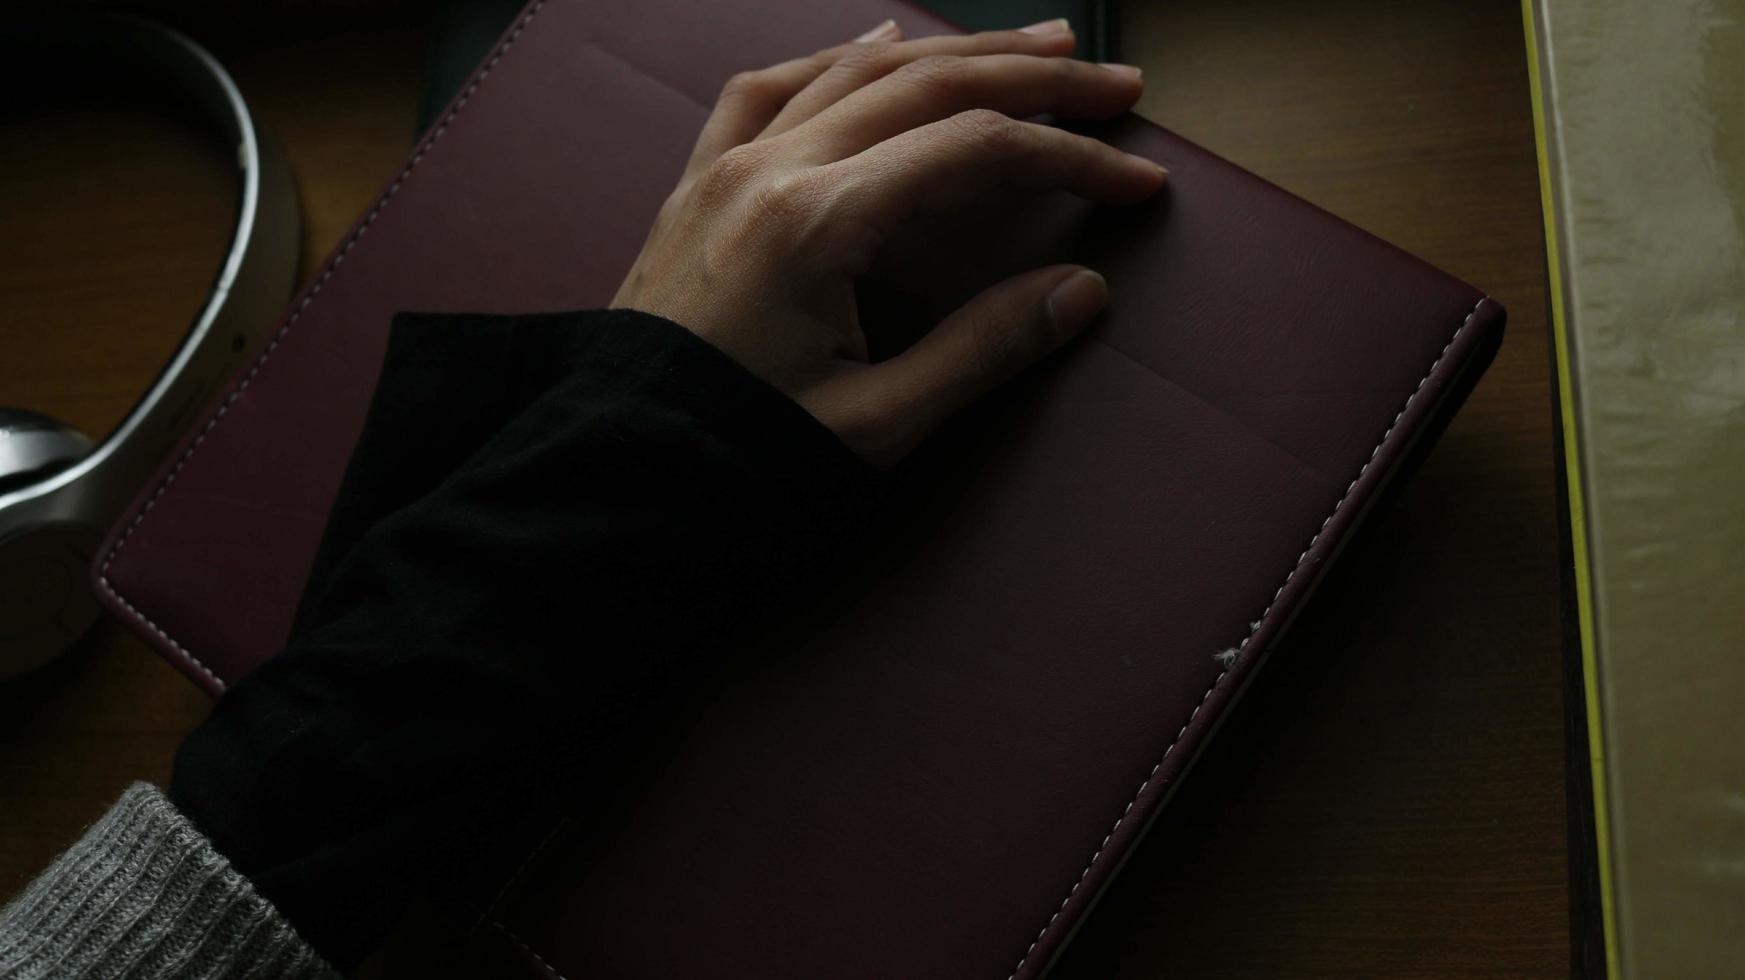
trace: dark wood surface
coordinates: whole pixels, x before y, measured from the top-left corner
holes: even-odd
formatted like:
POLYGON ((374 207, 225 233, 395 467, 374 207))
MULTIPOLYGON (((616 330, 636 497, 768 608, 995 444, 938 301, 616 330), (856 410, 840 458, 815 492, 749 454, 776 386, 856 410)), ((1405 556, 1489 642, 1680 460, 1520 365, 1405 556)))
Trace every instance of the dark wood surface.
POLYGON ((1066 954, 1056 975, 1064 978, 1568 976, 1569 964, 1557 536, 1543 250, 1520 12, 1515 1, 1389 3, 1384 0, 1178 0, 1127 4, 1124 53, 1147 69, 1147 115, 1275 182, 1487 290, 1509 309, 1508 335, 1496 362, 1419 473, 1351 547, 1066 954))
MULTIPOLYGON (((228 237, 233 205, 225 149, 152 101, 131 97, 96 100, 77 97, 0 113, 0 404, 30 406, 100 436, 118 422, 173 350, 205 295, 228 237)), ((263 124, 281 143, 298 178, 303 212, 305 274, 317 265, 404 160, 422 78, 428 16, 421 5, 401 3, 342 4, 326 0, 293 5, 166 2, 144 6, 211 47, 236 78, 263 124)), ((129 632, 106 620, 65 657, 25 677, 0 681, 0 900, 10 897, 135 780, 166 781, 175 746, 207 712, 210 701, 129 632)))
MULTIPOLYGON (((1175 0, 1125 5, 1123 55, 1147 68, 1146 114, 1266 177, 1488 290, 1510 310, 1509 334, 1498 360, 1421 471, 1351 549, 1058 967, 1060 977, 1551 976, 1569 972, 1557 541, 1543 259, 1519 9, 1513 0, 1393 3, 1386 0, 1175 0)), ((21 402, 101 431, 118 419, 191 316, 225 229, 219 161, 191 134, 108 109, 105 124, 55 122, 63 146, 49 145, 45 121, 0 123, 0 350, 0 403, 21 402), (127 145, 126 166, 91 148, 127 145)), ((174 3, 168 15, 210 44, 231 68, 292 157, 305 199, 306 267, 311 269, 395 168, 408 145, 424 52, 426 15, 417 4, 275 6, 174 3)), ((26 678, 0 682, 0 897, 19 888, 133 779, 163 780, 176 743, 206 710, 206 699, 120 628, 104 623, 69 656, 26 678)))

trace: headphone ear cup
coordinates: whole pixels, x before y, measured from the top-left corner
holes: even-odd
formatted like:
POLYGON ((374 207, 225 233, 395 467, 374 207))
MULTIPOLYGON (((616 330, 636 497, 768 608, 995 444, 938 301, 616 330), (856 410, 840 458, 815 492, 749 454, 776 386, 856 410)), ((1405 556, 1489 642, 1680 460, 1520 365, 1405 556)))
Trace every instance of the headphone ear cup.
MULTIPOLYGON (((101 541, 98 530, 76 521, 28 521, 12 527, 0 511, 0 678, 22 673, 52 659, 85 632, 100 611, 86 579, 91 559, 101 541)), ((77 430, 47 416, 21 409, 0 408, 0 494, 28 487, 82 460, 92 450, 92 441, 77 430)))
POLYGON ((92 451, 93 441, 78 430, 48 416, 22 409, 0 407, 0 494, 12 491, 44 478, 79 461, 92 451))
POLYGON ((91 561, 102 539, 97 530, 81 523, 59 521, 28 525, 0 538, 0 679, 16 675, 48 662, 87 632, 100 610, 87 578, 91 561))

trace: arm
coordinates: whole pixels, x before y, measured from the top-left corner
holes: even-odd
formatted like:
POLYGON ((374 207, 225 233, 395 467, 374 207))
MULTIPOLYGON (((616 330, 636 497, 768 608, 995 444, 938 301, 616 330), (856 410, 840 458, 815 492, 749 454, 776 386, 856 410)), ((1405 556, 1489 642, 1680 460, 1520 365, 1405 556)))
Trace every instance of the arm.
POLYGON ((1104 305, 1102 278, 1075 266, 1049 266, 992 286, 897 357, 870 363, 855 307, 854 281, 914 214, 948 209, 990 186, 1067 191, 1110 204, 1144 199, 1162 186, 1161 168, 1092 140, 1021 120, 1041 113, 1095 118, 1125 112, 1141 91, 1136 71, 1065 61, 1073 36, 1052 23, 1033 30, 901 42, 884 33, 732 81, 610 311, 525 318, 404 318, 395 341, 431 351, 470 336, 491 356, 457 352, 431 391, 465 389, 488 363, 503 396, 464 453, 405 464, 406 427, 375 425, 397 382, 386 375, 341 498, 378 504, 336 515, 293 640, 281 654, 231 688, 179 753, 169 798, 224 859, 329 962, 350 968, 418 901, 433 901, 462 934, 560 815, 594 813, 686 688, 745 645, 760 615, 778 615, 856 524, 876 468, 896 463, 950 413, 1072 338, 1104 305))
POLYGON ((312 582, 304 624, 286 649, 227 693, 180 751, 169 795, 139 783, 0 915, 0 978, 106 975, 229 977, 268 965, 267 976, 333 976, 326 959, 353 965, 421 894, 456 896, 443 912, 465 921, 563 812, 596 803, 668 710, 732 645, 737 626, 789 592, 783 587, 829 547, 863 499, 872 470, 813 418, 690 332, 649 314, 624 311, 525 317, 401 316, 363 438, 348 470, 330 540, 348 546, 333 571, 312 582), (466 414, 495 414, 474 450, 444 473, 435 452, 402 447, 444 402, 466 414), (439 385, 466 378, 454 365, 493 367, 466 395, 447 395, 439 385), (368 525, 355 543, 342 533, 349 518, 368 525), (379 499, 395 483, 405 499, 379 499))
POLYGON ((17 980, 73 976, 183 977, 198 980, 239 976, 249 971, 286 980, 327 980, 338 976, 257 891, 155 787, 137 782, 82 838, 0 911, 0 977, 17 980))
MULTIPOLYGON (((391 347, 442 350, 493 363, 523 407, 434 486, 370 525, 311 596, 300 633, 284 650, 231 688, 179 752, 169 795, 320 950, 349 967, 419 896, 440 900, 442 918, 470 924, 519 860, 566 813, 596 811, 676 704, 740 644, 745 624, 793 594, 793 585, 840 537, 867 490, 871 469, 812 417, 691 332, 647 313, 617 311, 530 317, 402 317, 391 347)), ((347 496, 404 460, 395 440, 371 423, 340 494, 347 496)), ((376 408, 406 387, 442 392, 402 363, 378 393, 376 408)))

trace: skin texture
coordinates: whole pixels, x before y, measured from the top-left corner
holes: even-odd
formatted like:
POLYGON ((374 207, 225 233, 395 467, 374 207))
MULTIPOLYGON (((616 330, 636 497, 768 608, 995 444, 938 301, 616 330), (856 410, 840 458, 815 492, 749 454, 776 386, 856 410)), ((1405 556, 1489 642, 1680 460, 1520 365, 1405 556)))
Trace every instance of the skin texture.
POLYGON ((1079 266, 1057 265, 1030 271, 988 288, 897 357, 870 364, 852 287, 888 240, 915 216, 952 210, 1001 189, 1065 190, 1104 204, 1134 203, 1159 191, 1166 177, 1162 167, 1094 140, 1022 120, 1045 113, 1065 118, 1103 119, 1128 111, 1143 91, 1136 68, 1072 61, 1073 35, 1063 20, 1018 30, 905 41, 889 21, 846 44, 729 80, 679 181, 612 305, 659 314, 687 327, 804 407, 875 466, 895 463, 950 414, 1072 338, 1108 301, 1103 277, 1079 266))

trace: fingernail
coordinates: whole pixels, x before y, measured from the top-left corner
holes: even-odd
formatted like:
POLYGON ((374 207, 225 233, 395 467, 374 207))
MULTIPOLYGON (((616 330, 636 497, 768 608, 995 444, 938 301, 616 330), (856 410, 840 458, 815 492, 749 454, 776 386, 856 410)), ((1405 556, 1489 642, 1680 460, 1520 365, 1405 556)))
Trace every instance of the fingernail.
POLYGON ((1121 75, 1137 79, 1142 78, 1142 70, 1139 66, 1117 63, 1100 63, 1100 67, 1121 75))
POLYGON ((1059 336, 1063 339, 1082 330, 1106 306, 1108 293, 1106 281, 1099 273, 1086 269, 1080 269, 1067 277, 1054 287, 1045 301, 1048 316, 1059 336))
POLYGON ((1051 35, 1071 32, 1071 27, 1067 18, 1061 17, 1020 28, 1018 32, 1037 35, 1051 35))
POLYGON ((886 40, 894 37, 900 32, 894 19, 888 19, 854 39, 853 43, 865 43, 886 40))
POLYGON ((1144 165, 1144 167, 1154 172, 1160 177, 1167 177, 1168 173, 1167 169, 1155 161, 1143 156, 1137 154, 1130 153, 1126 154, 1133 160, 1144 165))

